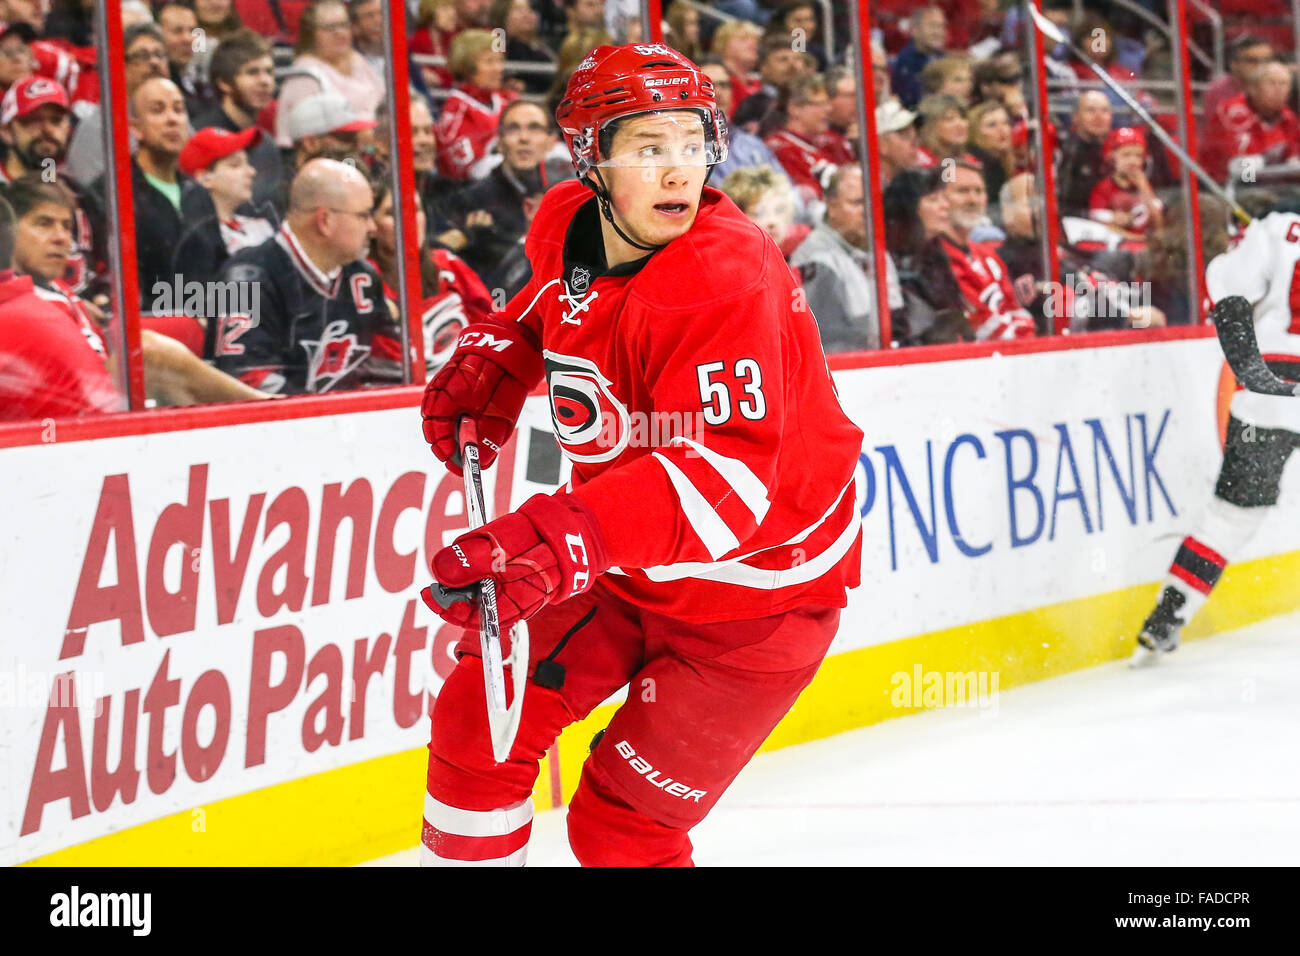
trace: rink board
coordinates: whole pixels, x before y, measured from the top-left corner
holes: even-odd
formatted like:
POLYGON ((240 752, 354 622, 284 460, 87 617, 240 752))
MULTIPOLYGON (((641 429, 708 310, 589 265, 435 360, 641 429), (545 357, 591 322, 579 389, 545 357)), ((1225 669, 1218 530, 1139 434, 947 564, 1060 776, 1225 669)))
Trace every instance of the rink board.
MULTIPOLYGON (((430 706, 449 669, 457 632, 440 624, 418 599, 428 555, 466 527, 460 482, 431 469, 413 408, 401 408, 140 435, 0 448, 0 490, 8 506, 6 547, 0 557, 0 747, 6 755, 0 792, 0 863, 351 863, 417 843, 430 706)), ((992 691, 1115 658, 1126 651, 1174 550, 1208 498, 1218 464, 1220 352, 1211 338, 837 371, 842 405, 866 432, 856 482, 864 529, 863 586, 852 594, 831 657, 767 747, 784 746, 943 703, 923 694, 933 675, 967 675, 992 691)), ((1196 627, 1203 634, 1296 608, 1300 482, 1292 465, 1284 482, 1284 507, 1233 567, 1196 627)), ((533 398, 487 487, 497 512, 563 480, 543 399, 533 398)), ((543 766, 535 799, 541 809, 571 795, 588 742, 614 709, 610 704, 564 735, 543 766)))

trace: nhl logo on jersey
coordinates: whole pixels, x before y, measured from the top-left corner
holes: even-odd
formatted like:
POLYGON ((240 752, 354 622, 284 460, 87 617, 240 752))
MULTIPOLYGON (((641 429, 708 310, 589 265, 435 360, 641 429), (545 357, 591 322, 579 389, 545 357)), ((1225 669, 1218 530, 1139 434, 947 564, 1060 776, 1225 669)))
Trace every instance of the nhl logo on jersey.
POLYGON ((628 446, 631 432, 629 413, 624 405, 609 390, 610 380, 588 359, 544 351, 545 366, 553 425, 557 439, 566 456, 576 462, 600 462, 615 458, 628 446))
POLYGON ((586 291, 590 284, 591 280, 591 272, 587 268, 580 266, 575 266, 571 272, 568 284, 573 293, 581 293, 586 291))

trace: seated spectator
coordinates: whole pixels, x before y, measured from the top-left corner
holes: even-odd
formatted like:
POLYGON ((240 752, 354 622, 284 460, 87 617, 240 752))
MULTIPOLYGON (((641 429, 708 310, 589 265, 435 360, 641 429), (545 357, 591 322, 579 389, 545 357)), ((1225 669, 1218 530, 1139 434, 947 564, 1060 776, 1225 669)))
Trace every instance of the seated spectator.
POLYGON ((942 167, 945 160, 968 158, 967 143, 969 136, 969 125, 963 108, 957 99, 947 94, 933 94, 924 98, 918 106, 918 111, 921 121, 917 165, 922 168, 942 167))
POLYGON ((934 344, 973 340, 973 336, 961 308, 934 309, 927 299, 917 271, 920 254, 927 244, 948 229, 949 206, 942 169, 906 169, 894 177, 881 194, 886 243, 891 260, 897 265, 902 306, 891 308, 891 332, 893 340, 900 345, 934 344))
MULTIPOLYGON (((442 210, 444 201, 460 190, 462 186, 437 173, 437 147, 432 116, 425 99, 412 93, 410 97, 410 142, 416 189, 428 220, 427 241, 453 227, 442 210)), ((388 101, 384 100, 378 109, 374 143, 377 166, 391 167, 389 152, 391 133, 388 101)))
MULTIPOLYGON (((733 126, 728 128, 729 142, 727 160, 710 167, 710 181, 716 184, 724 182, 734 171, 752 168, 766 168, 789 185, 793 192, 793 184, 774 154, 760 138, 738 127, 733 126)), ((707 62, 699 67, 712 80, 719 110, 725 115, 731 108, 732 87, 727 81, 728 75, 725 65, 714 62, 707 62)), ((806 206, 795 193, 796 216, 802 217, 806 206)))
POLYGON ((193 117, 204 111, 210 104, 211 96, 206 84, 198 75, 194 49, 198 22, 194 8, 185 0, 168 0, 157 9, 157 21, 163 35, 168 61, 169 77, 182 90, 189 116, 193 117))
POLYGON ((1229 161, 1241 158, 1235 165, 1244 171, 1252 166, 1274 165, 1300 158, 1300 120, 1286 104, 1291 91, 1291 73, 1285 65, 1274 61, 1261 67, 1248 79, 1246 92, 1223 101, 1218 111, 1208 118, 1201 163, 1210 175, 1223 182, 1233 173, 1229 161))
POLYGON ((812 68, 815 72, 824 72, 829 65, 826 60, 825 49, 820 37, 816 6, 809 0, 785 0, 775 10, 767 28, 768 34, 778 36, 795 50, 811 56, 814 61, 812 68))
POLYGON ((377 334, 400 339, 400 332, 385 303, 380 278, 364 260, 375 229, 371 188, 359 170, 334 160, 316 158, 302 168, 292 182, 288 216, 273 239, 233 255, 222 269, 222 281, 256 284, 258 317, 231 312, 209 323, 206 350, 220 368, 263 392, 278 394, 320 393, 394 381, 391 368, 363 369, 377 334))
POLYGON ((384 80, 352 45, 352 26, 346 7, 340 0, 310 0, 301 17, 292 70, 296 75, 290 75, 282 84, 276 116, 276 143, 285 149, 293 144, 287 126, 287 120, 301 100, 322 92, 332 92, 344 96, 356 117, 373 120, 375 111, 385 92, 384 80))
POLYGON ((571 161, 547 161, 546 156, 558 140, 553 122, 537 104, 515 100, 501 113, 497 141, 503 160, 484 178, 445 198, 442 208, 454 227, 452 231, 439 237, 443 244, 460 255, 489 288, 499 287, 498 267, 504 256, 523 235, 527 225, 523 204, 526 197, 539 195, 555 182, 573 177, 571 161))
POLYGON ((555 77, 547 96, 546 107, 548 115, 554 116, 557 108, 565 93, 568 81, 583 59, 596 47, 613 43, 613 38, 604 28, 577 31, 566 35, 558 50, 555 77))
POLYGON ((1007 51, 982 60, 975 65, 972 75, 972 104, 995 101, 1007 106, 1009 113, 1018 114, 1025 104, 1022 86, 1022 70, 1019 58, 1016 53, 1007 51))
POLYGON ((951 207, 945 232, 928 241, 917 258, 918 291, 936 312, 956 308, 962 311, 975 340, 1000 340, 1033 336, 1036 332, 1033 317, 1018 303, 1007 267, 992 244, 971 241, 972 232, 986 219, 987 203, 983 172, 977 165, 958 160, 952 167, 944 189, 951 207))
POLYGON ((492 149, 502 110, 519 95, 502 89, 504 57, 497 49, 493 34, 485 30, 467 30, 456 36, 452 43, 448 64, 456 83, 435 124, 439 171, 450 179, 463 182, 469 179, 471 167, 492 149))
MULTIPOLYGON (((807 303, 817 322, 826 353, 880 348, 880 319, 873 306, 877 296, 873 281, 874 264, 866 229, 864 180, 861 165, 838 167, 830 176, 827 184, 825 218, 791 254, 790 262, 799 272, 807 303)), ((886 256, 890 310, 901 307, 902 299, 892 259, 886 256)))
POLYGON ((972 67, 968 56, 950 55, 933 60, 921 71, 920 80, 923 96, 935 94, 945 94, 954 97, 966 110, 971 104, 974 84, 972 67))
POLYGON ((1272 44, 1255 34, 1242 34, 1231 40, 1228 51, 1228 72, 1213 80, 1205 90, 1202 99, 1203 114, 1207 117, 1214 115, 1226 100, 1244 94, 1247 82, 1258 69, 1276 59, 1272 44))
POLYGON ((378 76, 382 77, 386 75, 387 62, 384 49, 384 24, 382 0, 351 0, 348 6, 348 12, 352 27, 353 46, 378 76))
POLYGON ((194 5, 199 27, 203 32, 209 46, 223 42, 233 34, 243 29, 242 20, 235 5, 235 0, 195 0, 194 5))
MULTIPOLYGON (((259 116, 274 99, 275 91, 274 65, 271 47, 263 37, 246 30, 240 30, 224 39, 211 58, 209 67, 211 86, 218 100, 205 112, 192 118, 195 128, 215 127, 234 133, 240 133, 255 127, 259 116)), ((285 189, 285 170, 279 149, 270 136, 256 140, 247 153, 256 172, 251 210, 245 210, 250 214, 263 215, 262 210, 273 205, 285 189)))
MULTIPOLYGON (((539 32, 540 18, 528 0, 493 0, 488 21, 495 30, 503 30, 506 38, 505 57, 507 61, 546 64, 556 64, 556 55, 542 40, 539 32)), ((506 86, 517 91, 541 95, 547 93, 551 84, 551 77, 543 73, 526 72, 507 81, 506 86)))
POLYGON ((765 141, 806 202, 823 198, 821 177, 834 166, 817 145, 829 127, 830 104, 824 82, 819 75, 797 77, 791 82, 785 96, 785 124, 766 137, 765 141))
POLYGON ((567 30, 568 34, 590 30, 608 30, 609 26, 606 20, 605 0, 563 0, 567 30))
MULTIPOLYGON (((370 134, 377 126, 377 121, 354 115, 349 103, 337 93, 320 93, 300 101, 286 120, 285 127, 292 144, 292 169, 295 173, 314 158, 327 158, 340 161, 351 159, 355 162, 361 155, 361 136, 370 134)), ((286 188, 278 208, 287 209, 288 193, 286 188)))
POLYGON ((13 267, 17 225, 13 210, 6 201, 0 200, 0 421, 24 421, 112 412, 125 407, 106 366, 106 350, 97 328, 82 325, 71 314, 37 295, 31 275, 17 276, 13 267))
POLYGON ((80 63, 72 53, 56 43, 42 39, 41 29, 32 25, 42 19, 38 8, 34 3, 25 7, 31 15, 28 19, 13 17, 7 20, 0 18, 0 93, 15 81, 31 75, 42 76, 60 83, 66 89, 76 89, 79 84, 80 63))
MULTIPOLYGON (((764 230, 777 244, 787 261, 811 231, 809 226, 794 223, 795 208, 794 193, 788 181, 771 167, 754 166, 736 170, 721 181, 720 189, 728 195, 742 212, 764 230)), ((798 269, 791 269, 798 283, 799 279, 798 269)))
POLYGON ((905 109, 896 101, 890 101, 875 109, 880 175, 883 188, 901 170, 919 167, 920 163, 916 130, 914 125, 917 114, 905 109))
MULTIPOLYGON (((172 259, 186 224, 210 220, 214 247, 221 247, 215 209, 207 192, 196 181, 179 170, 179 156, 188 139, 189 126, 180 89, 168 79, 157 77, 142 82, 129 102, 131 129, 139 142, 131 163, 138 284, 143 309, 150 311, 156 283, 172 286, 174 278, 172 259)), ((101 206, 91 218, 97 236, 105 233, 105 217, 101 206)), ((89 193, 102 198, 109 186, 101 175, 89 193)))
POLYGON ((735 126, 755 134, 764 135, 763 127, 769 114, 773 112, 791 81, 803 71, 799 54, 791 49, 787 38, 776 36, 765 36, 761 43, 760 78, 759 88, 734 105, 733 120, 735 126))
MULTIPOLYGON (((12 330, 26 339, 17 350, 7 343, 2 308, 0 312, 0 418, 57 417, 123 409, 124 405, 112 384, 116 356, 108 355, 101 327, 104 316, 99 308, 81 298, 58 278, 66 272, 75 204, 72 194, 60 182, 49 183, 30 173, 5 187, 14 204, 14 266, 23 277, 19 286, 11 286, 0 279, 0 299, 24 283, 36 301, 26 300, 28 328, 12 330)), ((227 401, 262 397, 250 388, 207 365, 181 343, 147 329, 140 332, 146 397, 160 405, 177 405, 205 401, 227 401)))
POLYGON ((274 235, 275 227, 267 218, 242 215, 237 211, 251 200, 256 170, 249 161, 247 151, 262 137, 263 131, 254 126, 238 134, 209 126, 195 133, 182 151, 178 163, 181 172, 195 179, 209 194, 215 208, 215 232, 212 221, 200 220, 188 223, 178 243, 173 263, 173 271, 189 281, 212 281, 227 258, 242 249, 261 244, 274 235))
POLYGON ((1103 148, 1112 128, 1112 111, 1109 99, 1099 91, 1083 91, 1076 100, 1071 128, 1062 138, 1057 156, 1056 179, 1059 213, 1063 216, 1086 216, 1093 189, 1103 176, 1103 148))
POLYGON ((874 90, 875 104, 878 106, 891 99, 896 99, 893 93, 888 63, 888 57, 884 47, 873 41, 871 46, 872 68, 872 78, 874 90))
MULTIPOLYGON (((717 28, 712 37, 711 54, 718 58, 727 71, 733 110, 747 97, 761 88, 762 82, 756 70, 759 57, 759 42, 763 33, 754 23, 741 19, 724 22, 717 28)), ((715 78, 715 90, 720 85, 715 78)))
POLYGON ((1148 230, 1161 228, 1163 206, 1155 194, 1145 173, 1147 158, 1145 129, 1121 126, 1109 135, 1103 149, 1103 159, 1111 172, 1094 187, 1091 197, 1089 217, 1108 226, 1130 240, 1143 240, 1148 230))
POLYGON ((697 10, 680 0, 674 0, 665 7, 664 16, 667 26, 664 36, 666 44, 684 55, 694 63, 698 63, 703 57, 703 48, 700 41, 700 16, 697 10))
MULTIPOLYGON (((466 326, 485 320, 493 310, 493 302, 488 290, 464 261, 448 250, 422 247, 420 262, 419 314, 424 336, 424 352, 427 376, 431 377, 447 360, 454 350, 460 333, 466 326)), ((391 172, 381 168, 371 180, 375 200, 375 232, 371 243, 369 261, 382 278, 385 297, 391 313, 399 318, 399 271, 405 267, 404 253, 398 249, 391 172)), ((401 341, 380 335, 375 338, 374 352, 384 359, 401 364, 401 341)), ((423 207, 417 194, 417 234, 422 236, 426 230, 423 207)))
POLYGON ((896 56, 891 78, 892 91, 906 108, 914 108, 922 98, 921 73, 929 63, 945 55, 948 28, 946 13, 938 5, 916 9, 911 16, 911 36, 907 43, 896 56))
MULTIPOLYGON (((0 140, 5 146, 5 159, 0 165, 0 182, 11 182, 30 173, 46 175, 58 172, 67 154, 71 128, 68 97, 65 90, 55 81, 42 77, 29 77, 11 86, 0 103, 0 140)), ((107 282, 107 264, 95 261, 95 242, 89 219, 81 210, 84 189, 71 178, 63 175, 62 179, 78 200, 73 216, 73 247, 67 256, 68 272, 63 278, 73 292, 106 302, 107 282)))
POLYGON ((978 104, 970 110, 967 117, 969 128, 967 151, 982 165, 987 195, 997 196, 1008 177, 1014 170, 1015 159, 1013 149, 1010 118, 1004 106, 996 100, 989 100, 978 104))
POLYGON ((834 166, 855 162, 858 132, 857 125, 857 79, 847 67, 834 67, 826 73, 825 81, 830 103, 827 131, 817 145, 834 166))
MULTIPOLYGON (((452 39, 462 28, 458 21, 456 0, 420 0, 416 29, 409 42, 409 52, 418 55, 448 57, 452 39)), ((420 69, 425 86, 430 90, 446 89, 451 87, 453 80, 446 66, 421 65, 420 69)))
MULTIPOLYGON (((128 103, 142 83, 151 78, 166 76, 168 62, 163 34, 154 23, 144 23, 125 29, 123 34, 124 76, 128 103)), ((67 174, 83 184, 91 183, 103 173, 105 152, 102 119, 98 104, 80 116, 69 145, 66 167, 67 174)), ((136 149, 133 140, 130 148, 136 149)))

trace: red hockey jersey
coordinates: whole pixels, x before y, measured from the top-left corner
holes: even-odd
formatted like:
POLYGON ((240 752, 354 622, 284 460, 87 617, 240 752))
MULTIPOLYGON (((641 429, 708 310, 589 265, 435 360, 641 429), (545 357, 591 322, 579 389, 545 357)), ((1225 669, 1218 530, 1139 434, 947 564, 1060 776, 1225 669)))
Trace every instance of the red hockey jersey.
POLYGON ((766 138, 765 142, 795 185, 804 193, 806 199, 821 199, 823 195, 821 176, 834 164, 818 145, 810 142, 788 128, 783 128, 775 131, 766 138))
POLYGON ((775 244, 721 192, 705 187, 693 228, 661 250, 635 262, 606 268, 595 197, 579 181, 569 181, 549 189, 525 242, 534 278, 507 306, 502 318, 524 322, 541 336, 554 427, 561 448, 573 466, 569 487, 593 509, 616 567, 603 579, 616 593, 643 607, 697 623, 755 618, 802 605, 842 607, 859 578, 861 528, 853 480, 863 436, 838 404, 812 313, 794 308, 794 282, 775 244))
POLYGON ((1129 214, 1132 218, 1126 229, 1133 232, 1144 232, 1151 223, 1153 214, 1160 208, 1158 198, 1156 210, 1151 208, 1136 187, 1123 187, 1116 182, 1113 177, 1106 177, 1097 183, 1091 192, 1089 214, 1092 219, 1109 225, 1115 222, 1115 213, 1120 212, 1129 214))
POLYGON ((486 93, 462 85, 454 88, 442 108, 434 127, 437 144, 437 170, 443 175, 459 181, 469 180, 472 166, 488 153, 496 139, 497 130, 502 110, 519 95, 510 91, 486 93))
POLYGON ((1241 156, 1259 156, 1264 164, 1271 165, 1300 157, 1300 122, 1294 112, 1284 107, 1271 121, 1266 121, 1252 108, 1244 93, 1226 100, 1207 119, 1202 158, 1202 164, 1210 175, 1221 182, 1227 178, 1229 160, 1241 156))
POLYGON ((939 240, 946 257, 948 266, 964 301, 966 316, 976 339, 980 341, 1029 337, 1035 334, 1034 318, 1019 305, 1007 268, 992 243, 971 242, 968 248, 943 235, 939 240))

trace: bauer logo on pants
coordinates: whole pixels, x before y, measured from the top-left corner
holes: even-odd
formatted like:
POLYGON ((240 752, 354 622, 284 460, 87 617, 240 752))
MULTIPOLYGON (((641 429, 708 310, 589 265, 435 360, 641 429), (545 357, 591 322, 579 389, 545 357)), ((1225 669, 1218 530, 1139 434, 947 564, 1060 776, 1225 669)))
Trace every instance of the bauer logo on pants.
POLYGON ((665 776, 646 761, 643 757, 639 756, 626 740, 621 740, 615 746, 616 751, 625 759, 633 770, 644 777, 646 781, 668 794, 699 803, 701 797, 707 795, 707 790, 691 789, 689 785, 665 776))

